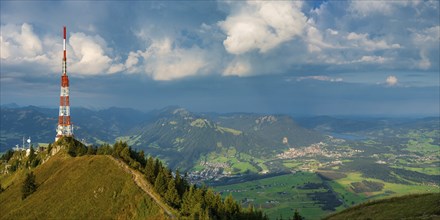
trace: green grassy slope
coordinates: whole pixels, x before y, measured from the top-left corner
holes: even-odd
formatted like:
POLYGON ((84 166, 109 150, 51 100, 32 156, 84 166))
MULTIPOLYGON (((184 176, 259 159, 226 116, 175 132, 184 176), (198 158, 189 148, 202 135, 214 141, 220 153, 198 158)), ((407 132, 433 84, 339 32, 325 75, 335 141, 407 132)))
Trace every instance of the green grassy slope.
POLYGON ((160 207, 134 183, 131 175, 126 172, 107 156, 85 156, 73 158, 64 153, 58 153, 45 163, 34 170, 38 187, 36 191, 24 200, 21 199, 21 188, 25 175, 25 171, 19 171, 10 176, 0 178, 2 185, 6 190, 0 194, 1 219, 111 219, 166 219, 165 215, 160 207))
POLYGON ((328 220, 339 219, 440 219, 440 193, 435 193, 433 194, 417 194, 391 198, 364 203, 334 214, 324 218, 328 220))

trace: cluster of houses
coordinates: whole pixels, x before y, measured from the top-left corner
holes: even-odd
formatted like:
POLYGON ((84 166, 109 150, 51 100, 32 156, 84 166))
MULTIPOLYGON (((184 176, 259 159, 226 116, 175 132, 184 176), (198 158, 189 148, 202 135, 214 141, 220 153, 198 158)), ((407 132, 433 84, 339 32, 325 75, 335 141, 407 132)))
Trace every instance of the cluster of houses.
POLYGON ((326 144, 322 142, 318 142, 320 143, 311 144, 310 146, 303 148, 291 148, 288 150, 284 152, 277 155, 277 158, 282 159, 291 159, 305 157, 323 156, 324 157, 332 158, 351 157, 356 154, 359 153, 363 152, 362 150, 346 149, 348 150, 340 151, 330 151, 325 148, 326 144))

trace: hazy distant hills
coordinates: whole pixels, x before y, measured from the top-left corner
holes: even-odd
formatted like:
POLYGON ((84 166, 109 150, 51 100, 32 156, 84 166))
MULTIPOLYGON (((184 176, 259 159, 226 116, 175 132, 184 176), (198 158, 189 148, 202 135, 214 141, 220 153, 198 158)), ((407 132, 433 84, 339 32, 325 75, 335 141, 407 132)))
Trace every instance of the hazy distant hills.
MULTIPOLYGON (((33 144, 38 142, 47 143, 54 141, 55 131, 57 124, 58 109, 52 109, 32 106, 24 107, 16 107, 12 108, 3 106, 0 110, 0 138, 0 152, 4 151, 16 145, 22 143, 22 137, 31 137, 33 144)), ((85 140, 90 143, 106 142, 113 143, 115 138, 127 134, 127 131, 139 124, 139 121, 148 120, 148 115, 136 110, 120 108, 112 108, 96 111, 83 108, 71 108, 72 120, 74 124, 74 132, 77 137, 85 140)))
MULTIPOLYGON (((210 151, 221 146, 234 146, 239 150, 250 151, 256 154, 266 154, 272 152, 278 152, 288 146, 300 146, 319 141, 323 138, 319 133, 305 129, 296 124, 290 116, 281 116, 249 114, 210 115, 193 113, 176 106, 166 108, 145 113, 140 111, 124 108, 112 108, 96 111, 83 108, 72 108, 71 112, 75 136, 80 139, 85 139, 88 143, 97 144, 104 142, 114 143, 115 139, 129 140, 132 145, 139 148, 147 148, 154 153, 179 154, 192 155, 210 151), (288 143, 283 143, 284 136, 288 139, 288 143)), ((22 142, 22 136, 31 137, 33 142, 50 142, 54 139, 57 120, 58 110, 31 106, 27 107, 7 106, 1 106, 1 152, 22 142)))
POLYGON ((389 128, 408 129, 439 129, 440 125, 440 117, 408 118, 371 118, 365 117, 351 118, 347 117, 343 118, 339 117, 323 116, 317 116, 315 117, 302 117, 296 118, 296 122, 300 125, 305 128, 323 132, 342 133, 347 133, 362 132, 371 131, 377 129, 389 128))
POLYGON ((4 108, 2 107, 0 111, 0 151, 4 151, 18 144, 22 145, 22 140, 23 136, 27 137, 32 136, 32 139, 37 142, 48 142, 54 140, 55 128, 57 122, 56 118, 45 113, 44 109, 35 107, 13 108, 4 108))
MULTIPOLYGON (((116 140, 127 141, 130 145, 167 161, 171 167, 178 167, 185 168, 190 167, 196 163, 200 156, 220 149, 233 147, 239 152, 243 152, 261 158, 273 156, 291 147, 301 147, 324 140, 324 133, 350 133, 388 127, 399 127, 399 129, 438 128, 439 124, 439 118, 408 119, 337 118, 328 116, 324 116, 293 119, 289 116, 283 115, 269 115, 246 113, 219 114, 215 113, 193 113, 177 106, 171 106, 163 109, 147 112, 143 112, 127 108, 112 108, 101 110, 93 110, 82 108, 73 108, 71 112, 75 136, 91 144, 112 143, 116 140)), ((17 144, 21 144, 23 136, 32 138, 33 143, 48 143, 54 141, 58 110, 33 106, 21 107, 14 105, 2 105, 0 113, 1 122, 0 127, 0 152, 3 152, 17 144)))
POLYGON ((305 128, 297 124, 290 116, 282 115, 269 115, 247 114, 242 113, 240 114, 233 114, 221 115, 213 119, 220 125, 236 129, 241 130, 253 136, 258 136, 262 138, 261 142, 274 146, 279 144, 285 137, 288 143, 286 145, 294 147, 305 146, 316 142, 322 139, 322 135, 314 131, 305 128))

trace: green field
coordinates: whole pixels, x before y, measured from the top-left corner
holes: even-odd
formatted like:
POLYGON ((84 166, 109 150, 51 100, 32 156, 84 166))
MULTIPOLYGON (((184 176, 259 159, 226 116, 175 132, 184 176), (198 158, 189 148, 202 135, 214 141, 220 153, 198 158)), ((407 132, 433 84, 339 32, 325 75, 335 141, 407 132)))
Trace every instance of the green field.
POLYGON ((436 145, 432 145, 433 139, 431 138, 427 138, 429 139, 410 140, 408 141, 406 150, 413 152, 430 153, 439 153, 440 151, 440 147, 436 145))
MULTIPOLYGON (((206 167, 199 165, 201 161, 205 161, 213 163, 225 163, 229 165, 224 171, 233 174, 247 173, 250 172, 255 173, 268 171, 267 167, 264 163, 265 161, 261 159, 257 158, 245 153, 239 152, 233 146, 228 148, 221 148, 217 151, 209 153, 208 155, 202 156, 196 166, 192 167, 194 171, 201 171, 206 167)), ((220 143, 218 145, 222 146, 220 143)))
POLYGON ((403 169, 405 169, 418 172, 423 173, 430 175, 440 175, 440 168, 436 167, 403 167, 403 169))
POLYGON ((324 192, 327 190, 323 188, 315 189, 301 189, 300 187, 308 183, 322 184, 323 182, 316 174, 312 173, 298 172, 299 173, 285 175, 257 180, 237 184, 215 187, 216 191, 221 192, 224 197, 231 194, 246 207, 247 205, 251 203, 257 208, 261 207, 266 214, 272 219, 282 216, 284 218, 292 216, 295 209, 297 209, 301 214, 309 219, 318 219, 332 212, 322 210, 321 206, 308 195, 308 193, 319 192, 324 192))
POLYGON ((394 196, 404 195, 410 193, 440 193, 440 188, 436 186, 417 184, 411 185, 407 184, 403 184, 389 183, 378 179, 368 178, 362 177, 362 173, 345 173, 347 177, 335 180, 330 183, 335 191, 342 196, 344 196, 345 204, 356 204, 365 200, 374 198, 374 199, 387 197, 394 196), (354 193, 351 188, 353 182, 360 182, 364 180, 372 181, 382 183, 385 185, 381 191, 375 192, 362 193, 358 194, 354 193))
POLYGON ((231 194, 246 207, 247 205, 252 204, 257 208, 261 207, 266 214, 272 219, 283 217, 290 217, 294 210, 296 209, 304 216, 309 219, 319 219, 333 212, 329 210, 323 210, 323 202, 314 200, 310 193, 322 193, 328 190, 321 187, 313 189, 304 189, 302 187, 309 183, 318 184, 328 184, 332 192, 337 193, 337 199, 343 202, 343 204, 335 207, 335 211, 340 211, 352 206, 366 201, 403 195, 417 193, 440 193, 440 189, 436 186, 417 184, 410 185, 402 184, 390 183, 377 179, 363 177, 361 173, 356 172, 346 173, 346 176, 338 179, 324 181, 316 173, 298 172, 299 173, 285 175, 240 183, 236 184, 215 187, 216 191, 221 192, 223 197, 231 194), (354 193, 352 183, 365 181, 364 180, 383 184, 383 188, 375 192, 354 193))

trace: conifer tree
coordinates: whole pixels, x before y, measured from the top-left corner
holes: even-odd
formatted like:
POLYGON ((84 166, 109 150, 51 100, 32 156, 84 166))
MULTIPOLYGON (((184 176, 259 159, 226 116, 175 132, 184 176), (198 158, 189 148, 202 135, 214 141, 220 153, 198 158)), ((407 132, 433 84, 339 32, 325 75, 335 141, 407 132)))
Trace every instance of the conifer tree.
POLYGON ((191 212, 190 218, 193 219, 202 220, 203 216, 203 209, 201 204, 196 202, 191 208, 190 214, 191 212))
POLYGON ((215 196, 215 199, 216 209, 218 213, 224 213, 224 212, 225 209, 224 204, 222 200, 221 195, 217 193, 215 196))
POLYGON ((168 184, 167 190, 165 194, 165 199, 168 203, 169 204, 174 207, 178 207, 181 201, 176 188, 175 181, 174 179, 171 179, 168 184))
POLYGON ((146 164, 146 161, 145 154, 143 150, 140 150, 139 154, 138 152, 138 163, 139 161, 143 168, 146 164))
POLYGON ((240 212, 239 206, 233 198, 231 193, 226 198, 224 202, 225 210, 226 213, 232 218, 238 213, 240 212))
POLYGON ((122 148, 122 150, 120 152, 120 157, 126 162, 130 162, 132 160, 130 156, 130 151, 129 147, 125 146, 127 147, 122 148))
POLYGON ((36 158, 32 161, 31 162, 31 167, 34 168, 38 166, 40 162, 41 161, 37 158, 36 158))
POLYGON ((252 203, 250 203, 248 207, 248 209, 249 213, 253 213, 254 211, 254 207, 252 203))
POLYGON ((117 142, 113 145, 113 151, 112 155, 116 158, 119 158, 120 157, 120 153, 123 149, 122 142, 119 141, 117 142))
POLYGON ((113 154, 113 150, 111 146, 108 144, 104 144, 100 146, 97 150, 96 154, 99 155, 111 155, 113 154))
POLYGON ((155 159, 154 168, 154 174, 155 178, 158 176, 159 172, 161 169, 162 168, 162 164, 158 158, 155 159))
POLYGON ((75 145, 76 153, 77 157, 78 156, 86 155, 87 153, 87 149, 81 142, 77 141, 75 142, 72 137, 71 141, 72 140, 73 145, 75 145))
POLYGON ((205 208, 204 209, 202 212, 201 211, 199 216, 200 218, 198 219, 203 220, 209 220, 210 218, 210 213, 208 208, 207 207, 205 208))
POLYGON ((9 161, 12 157, 14 153, 15 152, 11 149, 9 149, 5 154, 1 155, 0 159, 3 160, 5 160, 6 162, 10 162, 9 161))
POLYGON ((185 188, 183 180, 178 169, 176 169, 175 176, 175 180, 176 188, 178 192, 180 198, 182 198, 183 194, 185 190, 185 188))
POLYGON ((210 188, 206 190, 204 197, 205 202, 207 205, 208 206, 214 208, 212 209, 217 209, 217 205, 215 199, 215 194, 213 190, 211 189, 213 188, 210 188))
POLYGON ((30 148, 28 159, 26 163, 26 167, 36 167, 34 166, 33 165, 36 158, 35 151, 33 147, 31 145, 30 148))
POLYGON ((164 166, 163 168, 162 166, 162 171, 164 175, 165 180, 167 183, 172 179, 173 179, 171 170, 164 166))
POLYGON ((52 143, 49 143, 48 148, 47 146, 47 151, 50 155, 52 148, 53 148, 52 143))
POLYGON ((30 146, 29 161, 30 161, 34 160, 36 156, 35 155, 35 151, 33 147, 34 146, 30 146))
POLYGON ((193 206, 195 204, 194 193, 194 186, 192 185, 183 195, 181 205, 181 213, 183 216, 187 216, 191 215, 193 206))
POLYGON ((157 176, 154 185, 154 187, 157 193, 158 193, 162 196, 164 195, 167 189, 167 183, 164 175, 162 171, 160 171, 157 176))
POLYGON ((87 149, 87 155, 92 155, 96 154, 96 149, 92 146, 88 146, 87 149))
POLYGON ((23 182, 22 189, 22 200, 23 200, 37 190, 37 185, 35 179, 36 177, 34 173, 32 172, 31 172, 27 174, 26 177, 25 181, 23 182))
POLYGON ((152 184, 156 183, 155 182, 155 177, 156 179, 155 172, 155 164, 154 159, 150 156, 147 160, 147 162, 145 168, 145 175, 147 180, 152 184))

